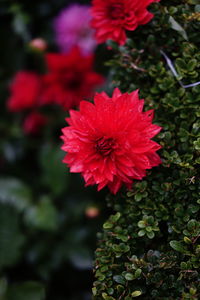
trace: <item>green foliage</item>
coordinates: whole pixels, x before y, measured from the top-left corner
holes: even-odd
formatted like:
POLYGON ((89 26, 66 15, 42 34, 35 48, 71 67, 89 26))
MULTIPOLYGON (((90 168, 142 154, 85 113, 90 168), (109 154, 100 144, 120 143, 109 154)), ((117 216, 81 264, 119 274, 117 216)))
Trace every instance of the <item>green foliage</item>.
POLYGON ((45 298, 45 294, 44 289, 42 285, 36 282, 25 282, 22 284, 17 284, 12 286, 8 292, 6 296, 6 299, 9 300, 28 300, 26 299, 33 300, 44 300, 45 298))
POLYGON ((53 194, 53 195, 57 196, 64 191, 67 187, 68 181, 66 176, 68 171, 66 167, 62 162, 62 161, 64 154, 60 149, 60 148, 47 144, 42 149, 40 158, 42 169, 42 179, 44 183, 45 184, 50 188, 53 194))
POLYGON ((146 109, 155 108, 155 122, 164 128, 156 139, 162 146, 160 153, 162 160, 162 165, 149 171, 144 181, 135 182, 131 191, 122 193, 116 197, 108 196, 108 206, 112 208, 115 213, 104 223, 103 232, 98 234, 99 245, 96 251, 95 281, 93 291, 93 299, 119 299, 128 300, 137 297, 141 299, 160 299, 164 300, 173 299, 200 299, 200 278, 199 274, 200 266, 200 199, 199 167, 200 161, 200 86, 184 89, 179 82, 190 84, 199 80, 200 68, 200 56, 199 21, 190 18, 198 8, 195 1, 177 1, 162 1, 150 6, 155 16, 151 23, 139 28, 131 34, 127 44, 122 47, 114 46, 115 55, 113 59, 106 64, 111 67, 113 76, 113 83, 124 91, 131 91, 139 87, 141 98, 145 99, 146 109), (159 50, 164 51, 173 61, 178 75, 177 79, 169 69, 165 59, 159 50))
POLYGON ((0 278, 0 299, 3 300, 28 300, 26 299, 33 300, 44 300, 45 298, 45 291, 43 285, 33 281, 26 281, 20 284, 16 284, 8 285, 8 281, 4 278, 0 278))
POLYGON ((24 242, 24 237, 20 231, 19 226, 19 217, 15 209, 10 206, 4 205, 5 204, 0 204, 0 268, 11 265, 16 262, 20 254, 20 249, 22 246, 24 242))

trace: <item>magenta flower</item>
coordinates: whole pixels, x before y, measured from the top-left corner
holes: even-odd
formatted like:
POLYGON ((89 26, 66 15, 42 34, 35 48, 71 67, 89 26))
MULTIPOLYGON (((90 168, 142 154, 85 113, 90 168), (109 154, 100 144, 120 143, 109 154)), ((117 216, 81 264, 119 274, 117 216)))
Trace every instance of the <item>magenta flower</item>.
POLYGON ((70 51, 74 46, 78 46, 83 54, 89 54, 93 52, 96 46, 96 42, 94 36, 94 32, 90 25, 91 18, 90 11, 90 7, 85 5, 74 4, 62 10, 56 18, 54 22, 55 38, 61 52, 65 53, 70 51))

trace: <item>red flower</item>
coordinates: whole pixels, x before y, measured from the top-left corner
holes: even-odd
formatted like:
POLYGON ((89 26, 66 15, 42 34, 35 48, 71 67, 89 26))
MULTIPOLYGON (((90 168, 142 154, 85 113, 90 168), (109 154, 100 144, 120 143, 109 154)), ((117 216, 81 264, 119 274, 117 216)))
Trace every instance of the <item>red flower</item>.
POLYGON ((40 90, 41 81, 39 75, 33 72, 25 71, 20 71, 18 72, 17 72, 12 83, 11 84, 10 89, 11 95, 9 99, 8 98, 7 106, 10 111, 20 111, 22 110, 31 108, 35 106, 38 100, 38 98, 40 90))
POLYGON ((23 127, 25 134, 29 134, 34 135, 38 134, 43 126, 47 123, 47 118, 45 116, 38 112, 31 112, 26 118, 24 122, 23 127))
POLYGON ((70 118, 66 119, 70 126, 66 127, 62 130, 63 134, 62 138, 64 142, 62 149, 67 152, 63 162, 69 165, 71 172, 81 172, 87 185, 98 184, 98 191, 107 185, 112 192, 116 193, 123 183, 130 189, 134 178, 140 180, 146 175, 146 170, 158 165, 162 163, 156 151, 161 148, 159 144, 151 140, 162 128, 152 123, 153 115, 153 109, 143 113, 144 100, 139 100, 138 95, 138 91, 123 94, 116 88, 111 99, 105 93, 97 94, 94 99, 94 104, 83 100, 80 104, 80 112, 72 110, 70 112, 70 118))
POLYGON ((47 64, 49 72, 48 74, 44 75, 43 79, 44 87, 44 91, 42 97, 42 104, 56 103, 63 106, 66 109, 79 105, 80 100, 84 97, 89 97, 93 91, 94 87, 99 84, 103 83, 103 77, 92 70, 93 62, 93 56, 83 56, 78 48, 74 48, 69 54, 59 54, 51 53, 46 55, 47 64))
POLYGON ((159 2, 159 0, 93 0, 92 14, 93 18, 92 23, 92 27, 96 29, 96 38, 99 43, 102 43, 109 39, 116 41, 118 44, 123 45, 126 41, 126 35, 125 30, 129 30, 133 31, 140 25, 146 24, 152 19, 153 15, 147 11, 147 7, 153 2, 159 2))

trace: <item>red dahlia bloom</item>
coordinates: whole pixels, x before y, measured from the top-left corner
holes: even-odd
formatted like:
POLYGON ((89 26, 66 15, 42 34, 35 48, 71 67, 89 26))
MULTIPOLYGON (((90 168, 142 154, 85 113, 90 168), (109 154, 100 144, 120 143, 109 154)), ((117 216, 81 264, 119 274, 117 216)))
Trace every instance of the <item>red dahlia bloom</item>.
POLYGON ((40 91, 41 85, 41 81, 40 76, 33 72, 25 71, 20 71, 18 72, 17 72, 10 86, 10 90, 11 94, 8 100, 7 105, 8 109, 11 111, 20 111, 22 110, 31 108, 35 106, 38 100, 38 98, 40 91))
POLYGON ((41 128, 45 126, 48 120, 47 119, 43 114, 33 111, 35 112, 31 112, 28 116, 26 116, 23 126, 23 129, 25 133, 26 134, 37 135, 41 130, 41 128))
POLYGON ((123 183, 130 189, 134 178, 140 180, 146 175, 146 170, 158 165, 162 162, 156 152, 161 146, 150 139, 162 129, 159 126, 152 124, 153 114, 153 109, 143 113, 144 100, 139 100, 138 95, 138 91, 123 94, 116 88, 111 99, 105 93, 97 94, 94 99, 94 104, 83 100, 80 104, 80 111, 70 110, 70 118, 66 119, 70 126, 66 127, 62 130, 63 134, 62 138, 64 142, 62 149, 67 152, 63 162, 69 165, 71 172, 81 172, 87 185, 98 184, 98 191, 107 185, 112 192, 116 193, 123 183))
POLYGON ((96 29, 96 38, 99 43, 102 43, 109 39, 116 41, 118 44, 123 45, 126 40, 126 35, 125 30, 133 31, 140 25, 146 24, 152 19, 153 15, 146 9, 150 4, 154 2, 159 2, 159 0, 93 0, 92 14, 93 18, 92 23, 91 22, 93 28, 96 29))
POLYGON ((92 92, 95 87, 103 82, 103 77, 95 72, 93 70, 93 55, 83 56, 78 48, 74 48, 69 54, 62 54, 50 53, 46 55, 47 66, 49 72, 43 76, 44 91, 43 89, 42 102, 43 104, 56 103, 63 106, 66 109, 79 105, 80 100, 84 97, 90 97, 92 92))

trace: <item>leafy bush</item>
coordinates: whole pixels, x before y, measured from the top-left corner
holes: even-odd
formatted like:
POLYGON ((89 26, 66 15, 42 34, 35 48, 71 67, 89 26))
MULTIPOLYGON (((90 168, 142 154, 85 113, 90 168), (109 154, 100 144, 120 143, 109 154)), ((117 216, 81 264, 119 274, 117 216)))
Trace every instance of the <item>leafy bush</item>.
POLYGON ((140 96, 146 100, 146 109, 154 108, 156 123, 164 128, 156 139, 162 146, 160 153, 162 160, 162 165, 148 172, 148 176, 141 182, 135 182, 131 191, 122 193, 115 197, 111 196, 107 198, 108 207, 113 209, 113 215, 104 223, 103 232, 98 234, 99 243, 96 253, 95 274, 96 278, 93 289, 94 299, 117 300, 121 299, 128 300, 137 297, 141 299, 200 299, 199 273, 200 263, 200 224, 199 220, 200 206, 199 166, 200 162, 200 84, 186 89, 182 86, 198 82, 200 72, 200 63, 199 14, 200 10, 199 1, 192 0, 174 1, 162 1, 150 6, 155 16, 151 23, 138 28, 133 32, 125 46, 118 47, 115 43, 110 43, 115 52, 114 58, 106 64, 111 67, 114 85, 119 86, 122 91, 140 89, 140 96), (169 68, 169 57, 174 62, 177 73, 177 79, 169 68))

